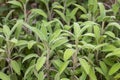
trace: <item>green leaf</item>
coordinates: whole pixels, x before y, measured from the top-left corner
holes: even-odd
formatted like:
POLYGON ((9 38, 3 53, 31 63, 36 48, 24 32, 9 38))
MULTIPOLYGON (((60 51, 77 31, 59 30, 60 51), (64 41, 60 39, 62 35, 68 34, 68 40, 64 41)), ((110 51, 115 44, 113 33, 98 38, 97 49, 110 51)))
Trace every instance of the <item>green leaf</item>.
POLYGON ((116 48, 112 53, 108 53, 106 56, 106 58, 109 57, 113 56, 117 56, 120 57, 120 49, 118 48, 116 48))
POLYGON ((34 53, 33 55, 32 53, 24 57, 23 61, 21 62, 23 63, 27 60, 34 57, 37 58, 38 56, 38 55, 34 53))
POLYGON ((77 14, 78 8, 74 8, 76 9, 73 9, 69 15, 66 15, 71 18, 69 19, 74 19, 76 12, 77 14))
POLYGON ((36 70, 39 71, 43 66, 46 60, 46 57, 39 57, 36 64, 36 70))
POLYGON ((63 79, 59 79, 62 80, 71 80, 67 78, 61 78, 63 79))
POLYGON ((19 7, 22 9, 22 5, 19 1, 13 0, 15 1, 8 1, 7 3, 18 6, 19 7))
POLYGON ((109 28, 109 27, 113 27, 113 26, 120 30, 120 25, 116 22, 110 22, 105 28, 105 30, 109 28))
POLYGON ((2 72, 0 72, 0 79, 5 80, 10 80, 10 77, 4 73, 2 72))
POLYGON ((120 68, 120 63, 117 63, 113 65, 110 69, 108 73, 110 75, 112 75, 117 72, 120 68))
POLYGON ((98 43, 98 41, 100 37, 100 29, 96 24, 94 27, 94 32, 97 43, 98 43))
POLYGON ((62 63, 60 68, 59 71, 60 74, 63 73, 63 72, 67 67, 69 63, 69 61, 64 62, 63 65, 62 63))
POLYGON ((43 41, 47 41, 47 40, 44 34, 38 29, 34 27, 29 26, 27 23, 24 23, 24 25, 32 31, 43 41))
POLYGON ((35 43, 37 42, 32 40, 28 42, 28 49, 31 49, 34 44, 37 44, 35 43))
POLYGON ((64 58, 63 56, 64 61, 66 61, 73 55, 74 51, 73 49, 66 49, 64 53, 64 58))
POLYGON ((108 69, 106 65, 103 61, 100 61, 100 66, 102 70, 102 71, 106 76, 108 72, 108 69))
POLYGON ((105 34, 113 38, 115 38, 115 34, 114 33, 110 31, 106 31, 105 34))
POLYGON ((80 35, 80 33, 79 35, 80 31, 80 27, 78 23, 74 23, 74 33, 77 39, 80 35))
POLYGON ((96 71, 97 71, 103 75, 104 75, 104 74, 101 68, 97 67, 95 67, 96 71))
POLYGON ((105 45, 102 50, 103 51, 107 52, 114 51, 116 48, 114 45, 110 44, 106 45, 105 45))
POLYGON ((46 18, 47 18, 47 14, 41 9, 32 9, 31 12, 37 14, 38 14, 46 18))
POLYGON ((83 71, 82 70, 82 75, 80 76, 80 80, 86 80, 87 76, 87 74, 83 71))
POLYGON ((3 33, 5 34, 6 38, 8 38, 10 33, 10 28, 6 25, 4 25, 3 28, 3 33))
POLYGON ((29 67, 26 71, 24 77, 25 80, 26 78, 26 76, 31 72, 33 72, 33 70, 35 66, 36 65, 33 65, 29 67))
POLYGON ((53 60, 52 62, 55 68, 59 69, 61 67, 61 63, 62 64, 64 63, 59 59, 57 60, 53 60))
POLYGON ((94 67, 90 68, 90 73, 88 75, 90 76, 91 80, 97 80, 97 77, 96 77, 94 68, 92 68, 94 67))
POLYGON ((90 70, 90 66, 86 60, 81 58, 79 60, 81 65, 87 74, 89 74, 90 70))
POLYGON ((77 4, 72 4, 74 5, 78 8, 85 13, 87 13, 86 9, 82 6, 77 4))
POLYGON ((53 10, 66 22, 67 22, 66 19, 65 15, 60 11, 58 10, 53 10))
POLYGON ((17 20, 16 24, 13 26, 10 32, 9 37, 9 39, 12 34, 13 34, 17 27, 22 27, 23 23, 23 20, 17 20))
POLYGON ((106 15, 105 7, 104 7, 103 3, 97 3, 99 4, 100 12, 100 16, 98 17, 98 21, 102 21, 106 15))
POLYGON ((120 8, 118 3, 116 3, 112 5, 112 9, 114 13, 115 16, 119 10, 119 8, 120 8))
POLYGON ((20 66, 19 65, 15 60, 11 60, 11 64, 10 62, 11 66, 15 72, 19 75, 21 74, 20 70, 20 66))
POLYGON ((119 80, 120 78, 120 73, 117 73, 114 78, 117 80, 119 80))
POLYGON ((39 72, 38 80, 44 80, 45 76, 43 71, 39 72))
POLYGON ((57 73, 54 78, 54 80, 60 80, 60 73, 57 73))
POLYGON ((50 37, 50 42, 51 42, 60 36, 60 35, 62 31, 63 30, 59 29, 55 31, 50 37))
POLYGON ((51 45, 52 50, 53 50, 62 45, 66 43, 67 42, 69 41, 65 38, 63 36, 62 38, 58 38, 52 42, 54 43, 52 44, 51 45))

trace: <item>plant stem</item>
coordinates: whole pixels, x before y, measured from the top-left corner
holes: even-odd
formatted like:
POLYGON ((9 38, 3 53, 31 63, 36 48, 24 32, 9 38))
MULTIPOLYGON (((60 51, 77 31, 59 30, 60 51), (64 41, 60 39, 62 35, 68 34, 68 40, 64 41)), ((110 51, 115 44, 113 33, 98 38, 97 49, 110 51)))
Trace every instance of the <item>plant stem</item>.
POLYGON ((49 80, 50 76, 49 78, 49 74, 50 62, 49 60, 50 56, 50 47, 49 49, 48 45, 47 46, 46 44, 47 52, 46 65, 47 75, 47 79, 49 80))
POLYGON ((105 22, 103 20, 102 25, 101 34, 105 33, 104 32, 104 28, 105 22))
POLYGON ((45 4, 47 9, 48 15, 48 20, 52 20, 51 12, 50 11, 49 7, 49 3, 47 3, 45 4))
POLYGON ((76 68, 78 59, 77 60, 77 55, 79 51, 78 44, 78 39, 75 40, 76 50, 73 56, 73 70, 77 69, 76 68))

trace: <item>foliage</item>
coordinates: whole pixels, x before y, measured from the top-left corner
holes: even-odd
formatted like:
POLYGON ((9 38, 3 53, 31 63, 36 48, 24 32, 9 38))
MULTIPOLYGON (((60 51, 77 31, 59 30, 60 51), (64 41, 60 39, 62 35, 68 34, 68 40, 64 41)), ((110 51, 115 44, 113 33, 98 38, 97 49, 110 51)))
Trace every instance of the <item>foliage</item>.
POLYGON ((120 30, 120 26, 119 22, 120 18, 119 14, 120 4, 120 0, 114 0, 111 7, 110 5, 111 3, 106 4, 107 0, 102 1, 102 0, 96 1, 98 0, 1 0, 0 3, 0 79, 5 80, 119 80, 120 78, 120 36, 119 34, 120 30))

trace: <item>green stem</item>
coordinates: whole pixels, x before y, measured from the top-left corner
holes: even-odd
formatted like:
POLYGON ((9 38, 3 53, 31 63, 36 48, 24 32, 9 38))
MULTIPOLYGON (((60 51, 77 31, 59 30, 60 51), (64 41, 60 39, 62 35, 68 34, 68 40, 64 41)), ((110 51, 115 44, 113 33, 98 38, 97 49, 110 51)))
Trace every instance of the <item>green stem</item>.
POLYGON ((52 20, 51 12, 50 11, 49 7, 49 3, 47 3, 45 4, 47 9, 48 15, 48 19, 51 20, 52 20))
POLYGON ((77 55, 79 51, 78 44, 78 39, 75 40, 76 50, 73 56, 73 70, 75 70, 77 66, 77 60, 78 62, 77 55))

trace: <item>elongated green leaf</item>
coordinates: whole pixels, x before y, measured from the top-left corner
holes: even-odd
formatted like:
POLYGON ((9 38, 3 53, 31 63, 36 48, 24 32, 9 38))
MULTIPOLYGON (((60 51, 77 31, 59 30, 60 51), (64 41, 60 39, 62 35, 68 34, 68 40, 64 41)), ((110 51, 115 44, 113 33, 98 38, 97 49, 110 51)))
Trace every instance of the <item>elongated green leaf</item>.
POLYGON ((5 80, 10 80, 10 77, 4 73, 2 72, 0 72, 0 79, 5 80))
POLYGON ((106 31, 105 34, 113 38, 115 38, 115 34, 114 33, 110 31, 106 31))
POLYGON ((87 74, 83 71, 82 70, 82 75, 80 76, 80 80, 86 80, 87 76, 87 74))
POLYGON ((63 56, 64 61, 66 61, 73 55, 74 51, 73 49, 66 49, 66 51, 64 53, 64 58, 63 56))
POLYGON ((10 32, 10 28, 6 25, 4 25, 3 28, 3 32, 8 39, 10 32))
POLYGON ((50 43, 58 37, 59 37, 59 36, 62 31, 63 30, 59 29, 55 31, 50 37, 50 43))
POLYGON ((79 35, 80 31, 80 27, 78 23, 74 23, 74 33, 76 37, 77 38, 78 38, 80 34, 79 35))
POLYGON ((37 14, 38 14, 46 18, 47 18, 47 14, 41 9, 32 9, 31 12, 37 14))
POLYGON ((86 36, 95 37, 95 34, 91 33, 87 33, 83 35, 86 36))
POLYGON ((59 71, 60 74, 65 70, 69 63, 69 61, 64 62, 63 65, 62 63, 60 68, 59 71))
POLYGON ((71 18, 69 19, 74 19, 75 17, 76 12, 77 14, 78 8, 74 8, 76 9, 73 9, 69 15, 67 16, 71 18))
POLYGON ((18 6, 19 7, 22 9, 22 5, 19 1, 13 0, 15 1, 8 1, 7 3, 18 6))
POLYGON ((120 69, 120 63, 117 63, 113 65, 110 69, 108 74, 111 75, 112 75, 120 69))
POLYGON ((102 70, 102 71, 106 76, 108 72, 108 69, 106 65, 103 61, 100 61, 100 66, 102 70))
POLYGON ((54 78, 54 80, 60 80, 60 73, 57 73, 54 78))
POLYGON ((86 9, 82 6, 77 4, 72 4, 74 5, 78 8, 85 13, 87 13, 86 9))
POLYGON ((31 49, 34 44, 37 44, 35 43, 37 42, 32 40, 28 42, 28 49, 31 49))
POLYGON ((96 24, 94 27, 94 32, 97 43, 98 43, 98 41, 100 37, 100 29, 96 24))
POLYGON ((9 37, 10 39, 10 37, 16 29, 18 27, 22 27, 23 23, 23 20, 17 20, 16 24, 13 26, 10 32, 9 37))
POLYGON ((81 58, 79 60, 81 65, 87 74, 89 74, 90 70, 90 66, 86 60, 81 58))
POLYGON ((97 67, 95 67, 96 71, 97 71, 103 75, 104 75, 104 74, 101 68, 97 67))
POLYGON ((98 6, 97 3, 98 3, 97 0, 88 0, 88 3, 89 11, 94 13, 94 15, 96 11, 98 6))
POLYGON ((105 7, 104 7, 103 3, 97 3, 99 4, 100 12, 100 16, 98 17, 98 21, 102 21, 106 15, 105 7))
POLYGON ((117 73, 114 78, 117 80, 120 79, 120 73, 117 73))
POLYGON ((120 30, 120 25, 119 24, 115 22, 110 22, 112 23, 109 23, 105 29, 108 29, 109 27, 113 27, 113 26, 120 30))
POLYGON ((39 71, 43 66, 46 60, 46 57, 39 57, 36 64, 36 70, 39 71))
POLYGON ((44 77, 44 72, 42 71, 40 72, 39 73, 38 80, 44 80, 45 76, 44 77))
POLYGON ((65 15, 60 11, 58 10, 53 10, 66 22, 67 22, 66 19, 65 15))
POLYGON ((59 69, 61 67, 61 63, 62 64, 64 63, 62 61, 58 59, 59 60, 53 60, 52 62, 55 68, 59 69))
POLYGON ((117 56, 120 57, 120 49, 118 48, 119 49, 116 48, 112 53, 108 53, 106 56, 106 58, 109 57, 113 56, 117 56))
POLYGON ((34 27, 29 26, 27 23, 24 23, 25 27, 29 28, 29 29, 35 33, 42 41, 47 41, 47 40, 43 33, 38 29, 34 27))
POLYGON ((61 78, 63 79, 59 79, 62 80, 71 80, 67 78, 61 78))
POLYGON ((90 68, 90 73, 88 75, 90 76, 91 80, 97 80, 97 77, 96 77, 94 68, 92 68, 94 67, 90 68))
POLYGON ((52 45, 51 43, 51 46, 52 50, 53 50, 58 47, 66 43, 67 42, 69 41, 67 39, 63 37, 63 38, 56 39, 53 43, 52 45))
POLYGON ((115 16, 119 10, 119 8, 120 8, 118 3, 116 3, 112 5, 112 9, 114 13, 115 16))
POLYGON ((36 65, 33 65, 29 67, 26 71, 24 77, 25 80, 26 78, 26 77, 31 71, 33 74, 33 70, 35 66, 36 65))
POLYGON ((108 52, 113 51, 117 48, 113 45, 111 44, 106 45, 104 46, 102 51, 108 52))
POLYGON ((33 55, 32 53, 24 57, 23 61, 22 62, 22 63, 31 58, 36 57, 34 58, 38 57, 38 55, 34 53, 33 55))
POLYGON ((15 72, 19 75, 21 74, 20 70, 20 66, 19 65, 15 60, 11 60, 11 66, 15 72))

